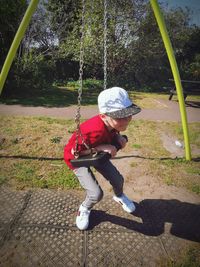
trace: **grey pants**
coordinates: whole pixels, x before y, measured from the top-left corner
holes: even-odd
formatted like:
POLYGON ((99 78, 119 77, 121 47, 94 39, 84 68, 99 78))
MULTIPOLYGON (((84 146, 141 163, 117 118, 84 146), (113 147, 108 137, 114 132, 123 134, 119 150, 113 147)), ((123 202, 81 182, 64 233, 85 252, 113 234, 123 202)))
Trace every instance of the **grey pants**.
MULTIPOLYGON (((98 202, 102 199, 103 195, 103 192, 96 179, 91 169, 86 167, 81 167, 76 169, 75 168, 74 172, 78 179, 81 185, 86 191, 86 197, 82 204, 84 206, 90 209, 98 202)), ((109 181, 113 188, 113 190, 116 196, 121 196, 123 192, 123 187, 124 179, 123 177, 112 163, 108 160, 103 164, 99 167, 95 169, 102 174, 104 178, 105 178, 109 181)))

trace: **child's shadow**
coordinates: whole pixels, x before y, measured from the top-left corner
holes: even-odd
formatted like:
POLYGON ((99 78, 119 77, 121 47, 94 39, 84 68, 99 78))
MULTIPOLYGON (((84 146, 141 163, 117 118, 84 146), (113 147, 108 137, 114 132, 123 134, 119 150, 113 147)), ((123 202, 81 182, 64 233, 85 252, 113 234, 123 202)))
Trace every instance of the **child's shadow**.
POLYGON ((89 229, 93 229, 94 227, 99 225, 103 222, 109 222, 115 225, 114 228, 124 227, 130 230, 139 232, 146 235, 155 236, 161 235, 165 230, 165 223, 171 223, 170 233, 178 237, 193 241, 200 241, 200 205, 193 204, 176 200, 167 200, 151 199, 147 199, 136 204, 136 211, 132 214, 133 218, 129 219, 121 217, 115 215, 111 215, 103 211, 97 210, 92 210, 90 220, 90 224, 89 229), (136 217, 140 217, 142 220, 142 222, 138 222, 136 217))

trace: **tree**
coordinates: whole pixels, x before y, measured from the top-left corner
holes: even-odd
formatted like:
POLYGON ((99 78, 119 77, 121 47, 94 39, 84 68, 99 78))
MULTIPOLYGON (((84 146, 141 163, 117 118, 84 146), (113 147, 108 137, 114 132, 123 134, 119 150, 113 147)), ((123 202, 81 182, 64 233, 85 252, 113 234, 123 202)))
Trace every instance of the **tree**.
MULTIPOLYGON (((140 17, 143 14, 142 9, 144 9, 145 1, 131 1, 127 0, 121 1, 114 0, 112 1, 108 1, 108 38, 107 42, 108 58, 108 69, 109 79, 112 81, 118 74, 122 67, 127 62, 129 53, 127 48, 131 38, 134 38, 133 34, 137 33, 140 17)), ((85 14, 85 23, 84 34, 85 32, 84 45, 85 77, 90 76, 96 78, 103 78, 103 49, 104 39, 103 41, 104 24, 103 20, 104 16, 104 8, 103 1, 99 0, 94 1, 86 1, 85 14)), ((70 58, 75 61, 79 61, 81 20, 82 15, 79 1, 75 9, 80 12, 76 16, 76 20, 74 20, 73 27, 68 28, 65 33, 66 39, 62 38, 59 48, 60 57, 64 59, 70 58)), ((64 8, 54 4, 54 9, 48 7, 48 10, 55 10, 55 6, 58 10, 53 13, 53 16, 62 9, 61 13, 58 17, 62 16, 64 8)), ((58 28, 62 28, 62 21, 59 26, 56 24, 58 28)), ((53 0, 48 4, 52 5, 53 0)), ((68 5, 71 1, 67 1, 68 5)), ((69 17, 73 17, 71 14, 69 17)), ((56 20, 57 23, 60 21, 56 20)))
MULTIPOLYGON (((130 45, 132 51, 136 51, 131 54, 133 66, 134 69, 132 70, 135 75, 136 80, 139 87, 150 87, 154 89, 160 89, 168 83, 168 79, 172 77, 171 69, 169 63, 158 26, 155 19, 151 6, 147 4, 145 12, 140 23, 140 27, 138 31, 138 36, 130 45)), ((174 50, 180 70, 181 71, 182 62, 180 56, 182 53, 184 45, 188 41, 191 30, 192 32, 192 28, 189 24, 188 10, 179 9, 167 11, 163 8, 163 12, 165 20, 169 34, 174 50)))
POLYGON ((79 18, 80 18, 81 0, 72 1, 74 0, 49 0, 46 6, 50 19, 51 28, 56 34, 60 45, 67 38, 70 32, 72 32, 77 22, 80 24, 79 18))
MULTIPOLYGON (((50 29, 49 23, 43 3, 40 3, 35 13, 32 18, 29 26, 21 43, 11 68, 2 94, 7 96, 16 92, 19 94, 18 90, 19 86, 21 89, 34 88, 44 87, 50 83, 52 84, 54 63, 51 53, 53 49, 55 38, 52 31, 50 29)), ((3 30, 1 33, 2 37, 1 42, 5 44, 3 50, 6 56, 15 34, 19 26, 21 20, 24 15, 27 8, 27 0, 9 1, 9 4, 3 0, 0 7, 3 15, 1 26, 3 30)))
POLYGON ((191 28, 191 30, 188 34, 188 40, 184 43, 181 55, 180 54, 180 59, 182 67, 182 72, 184 76, 184 79, 193 80, 200 80, 200 48, 199 44, 200 36, 200 27, 194 26, 196 27, 191 28))
POLYGON ((57 38, 55 33, 53 31, 51 26, 49 17, 47 11, 45 7, 45 2, 44 0, 39 2, 36 12, 34 13, 29 26, 25 34, 25 36, 23 42, 24 50, 27 52, 33 48, 34 47, 38 48, 40 52, 46 55, 51 53, 52 50, 57 42, 57 38))
MULTIPOLYGON (((160 89, 165 84, 172 75, 167 56, 154 14, 147 0, 109 0, 107 10, 107 54, 108 86, 115 84, 123 86, 127 89, 135 88, 139 89, 144 88, 160 89)), ((82 1, 62 0, 43 0, 38 7, 37 11, 34 15, 21 46, 15 66, 15 76, 19 75, 25 79, 28 77, 34 77, 34 83, 39 85, 38 81, 42 77, 50 82, 53 78, 61 80, 72 79, 78 79, 79 73, 80 41, 82 25, 81 26, 82 12, 82 1), (48 70, 52 75, 47 76, 48 70)), ((181 74, 188 77, 192 75, 198 79, 199 57, 199 48, 198 44, 199 36, 199 27, 189 26, 189 10, 176 9, 174 10, 168 10, 162 7, 167 27, 181 74)), ((90 78, 103 79, 104 45, 104 0, 85 0, 84 48, 84 78, 90 78)), ((6 1, 2 0, 4 4, 1 7, 1 11, 6 5, 6 1)), ((17 2, 22 3, 23 1, 18 0, 17 2)), ((17 80, 21 83, 21 79, 17 80)))
MULTIPOLYGON (((147 1, 127 0, 121 1, 117 0, 108 1, 108 23, 107 52, 108 74, 108 81, 112 83, 137 87, 153 87, 158 89, 160 85, 165 83, 171 75, 171 71, 166 53, 154 15, 149 3, 147 1)), ((53 29, 57 27, 60 40, 58 52, 58 56, 63 61, 79 62, 81 18, 81 6, 80 1, 75 2, 67 1, 65 2, 59 1, 59 5, 53 0, 48 3, 54 6, 47 9, 54 10, 53 16, 54 18, 53 29), (63 21, 55 18, 69 18, 68 26, 64 27, 65 31, 62 30, 63 21)), ((85 67, 84 71, 85 77, 103 78, 103 35, 104 27, 103 23, 104 11, 103 0, 90 1, 85 0, 85 28, 84 55, 85 67)), ((188 34, 190 30, 188 9, 185 11, 181 9, 166 11, 163 7, 163 11, 169 32, 175 51, 177 59, 179 59, 179 55, 188 39, 188 34)))
POLYGON ((4 0, 0 0, 0 46, 1 50, 0 57, 0 68, 2 67, 5 60, 7 54, 11 45, 18 28, 24 14, 27 8, 27 1, 25 0, 8 0, 10 1, 4 0))

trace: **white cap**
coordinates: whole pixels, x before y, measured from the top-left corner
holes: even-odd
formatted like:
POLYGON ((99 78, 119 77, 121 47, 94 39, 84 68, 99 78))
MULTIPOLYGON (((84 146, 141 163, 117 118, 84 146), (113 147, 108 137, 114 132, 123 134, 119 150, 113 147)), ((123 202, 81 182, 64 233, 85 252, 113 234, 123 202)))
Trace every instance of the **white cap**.
POLYGON ((99 112, 107 115, 114 118, 122 118, 127 117, 131 115, 133 115, 141 111, 141 109, 137 106, 133 104, 128 95, 127 91, 122 88, 118 87, 112 87, 112 88, 104 90, 99 94, 98 98, 98 102, 99 112))

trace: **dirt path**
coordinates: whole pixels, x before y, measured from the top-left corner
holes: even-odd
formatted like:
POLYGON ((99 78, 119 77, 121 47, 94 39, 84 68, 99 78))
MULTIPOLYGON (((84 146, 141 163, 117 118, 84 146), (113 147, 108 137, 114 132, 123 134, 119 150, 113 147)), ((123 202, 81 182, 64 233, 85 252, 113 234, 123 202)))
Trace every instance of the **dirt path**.
MULTIPOLYGON (((76 106, 72 106, 64 108, 50 107, 52 108, 44 107, 30 107, 18 105, 10 105, 0 104, 0 115, 9 115, 32 116, 46 116, 60 118, 65 118, 74 119, 76 112, 76 106)), ((175 101, 161 100, 157 100, 162 108, 156 109, 143 109, 142 112, 134 116, 135 119, 143 119, 157 121, 181 121, 179 106, 177 102, 175 101)), ((200 109, 197 105, 189 103, 186 107, 188 122, 196 122, 200 121, 200 109)), ((81 116, 86 119, 98 113, 98 109, 97 106, 90 106, 88 107, 81 107, 81 116)))
MULTIPOLYGON (((161 181, 155 176, 153 176, 146 170, 139 165, 145 160, 137 156, 137 152, 128 154, 122 151, 119 151, 116 158, 112 159, 112 162, 123 175, 125 177, 124 190, 127 194, 135 200, 138 201, 142 199, 177 199, 180 201, 191 203, 200 203, 200 196, 189 191, 184 188, 178 187, 171 185, 169 186, 161 181), (134 162, 138 166, 133 168, 128 167, 134 162)), ((97 178, 99 183, 105 192, 109 195, 113 195, 112 187, 101 175, 96 172, 95 174, 97 178)), ((146 163, 148 166, 148 159, 146 159, 146 163)))

